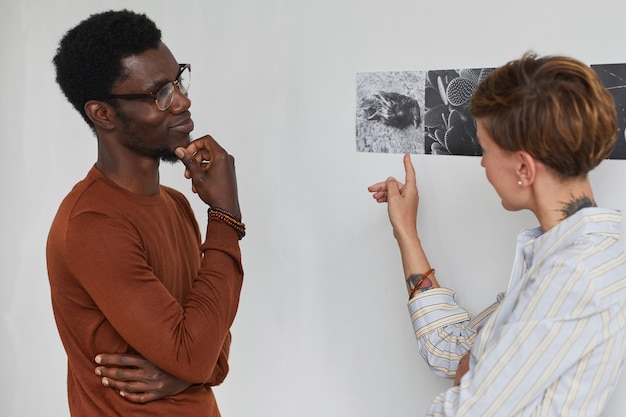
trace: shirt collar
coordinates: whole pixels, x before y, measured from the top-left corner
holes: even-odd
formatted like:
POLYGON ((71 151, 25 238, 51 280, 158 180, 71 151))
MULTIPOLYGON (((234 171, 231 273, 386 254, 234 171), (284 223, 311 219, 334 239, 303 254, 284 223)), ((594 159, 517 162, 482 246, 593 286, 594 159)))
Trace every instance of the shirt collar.
POLYGON ((524 251, 527 266, 532 265, 534 258, 542 258, 558 250, 563 247, 568 246, 575 240, 586 234, 605 234, 614 235, 616 239, 619 239, 622 215, 620 211, 596 207, 582 209, 545 232, 539 227, 522 231, 518 236, 518 242, 524 251))

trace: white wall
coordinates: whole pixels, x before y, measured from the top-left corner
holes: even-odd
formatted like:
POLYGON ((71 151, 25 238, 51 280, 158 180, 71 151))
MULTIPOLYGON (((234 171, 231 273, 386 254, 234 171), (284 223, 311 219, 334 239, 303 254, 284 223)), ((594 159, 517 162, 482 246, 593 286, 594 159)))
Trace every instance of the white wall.
MULTIPOLYGON (((64 355, 51 313, 44 250, 48 229, 60 201, 96 160, 95 140, 76 112, 67 104, 55 84, 51 60, 62 33, 94 11, 124 7, 146 12, 163 29, 164 39, 179 60, 193 62, 192 110, 198 136, 209 132, 236 156, 242 207, 249 234, 242 242, 246 277, 239 313, 233 328, 232 371, 226 383, 215 390, 224 416, 421 416, 434 395, 451 384, 430 374, 418 356, 405 305, 406 298, 399 257, 383 207, 374 203, 366 189, 369 184, 402 173, 401 155, 362 154, 354 151, 355 77, 356 72, 498 66, 531 48, 542 54, 570 54, 590 64, 626 62, 623 34, 624 6, 612 0, 582 1, 528 0, 524 2, 372 0, 247 0, 109 1, 106 7, 79 0, 24 0, 0 5, 1 78, 0 127, 2 146, 0 231, 0 416, 67 416, 64 355)), ((460 301, 474 311, 491 302, 507 282, 517 230, 536 225, 528 213, 506 213, 484 177, 478 158, 414 156, 422 199, 420 225, 426 248, 441 281, 457 289, 460 301)), ((607 161, 591 175, 600 204, 626 210, 626 161, 607 161)), ((205 212, 183 178, 180 166, 163 166, 163 182, 187 192, 202 220, 205 212)), ((626 405, 626 376, 604 415, 617 417, 626 405)))

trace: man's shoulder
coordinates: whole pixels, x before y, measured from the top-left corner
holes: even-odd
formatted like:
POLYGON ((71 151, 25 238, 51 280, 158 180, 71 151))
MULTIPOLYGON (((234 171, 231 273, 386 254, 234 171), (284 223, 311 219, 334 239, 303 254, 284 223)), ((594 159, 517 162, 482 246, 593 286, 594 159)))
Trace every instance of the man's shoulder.
POLYGON ((61 204, 61 209, 65 208, 71 210, 74 214, 78 211, 99 211, 115 204, 117 198, 109 185, 104 182, 99 178, 90 172, 83 180, 79 181, 65 197, 61 204))
POLYGON ((75 207, 78 202, 82 201, 85 195, 89 195, 91 193, 95 195, 98 193, 93 193, 93 188, 95 179, 91 175, 91 170, 83 179, 76 183, 68 193, 62 200, 58 210, 58 213, 66 212, 70 211, 75 207))

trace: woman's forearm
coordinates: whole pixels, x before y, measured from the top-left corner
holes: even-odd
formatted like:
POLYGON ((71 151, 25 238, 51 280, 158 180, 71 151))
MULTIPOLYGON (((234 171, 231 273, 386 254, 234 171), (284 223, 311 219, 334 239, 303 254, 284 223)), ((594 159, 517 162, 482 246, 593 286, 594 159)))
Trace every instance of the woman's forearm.
POLYGON ((403 236, 396 235, 397 240, 401 254, 404 276, 409 296, 415 293, 417 287, 422 290, 441 287, 435 277, 435 275, 423 249, 420 240, 416 233, 403 236))

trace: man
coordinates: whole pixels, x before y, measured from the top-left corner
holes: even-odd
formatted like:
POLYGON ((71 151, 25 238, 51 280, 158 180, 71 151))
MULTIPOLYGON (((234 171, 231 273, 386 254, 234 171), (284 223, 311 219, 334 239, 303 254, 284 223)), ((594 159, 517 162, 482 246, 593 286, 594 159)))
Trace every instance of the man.
POLYGON ((161 32, 147 16, 124 10, 94 14, 69 31, 61 41, 54 60, 58 83, 68 99, 94 131, 98 144, 97 161, 84 180, 78 183, 63 201, 51 227, 46 250, 53 308, 59 333, 68 356, 68 397, 72 416, 220 416, 211 386, 221 383, 227 375, 231 325, 236 314, 243 276, 238 240, 245 234, 239 207, 234 161, 209 135, 190 142, 190 133, 194 127, 189 110, 191 103, 187 95, 190 65, 178 63, 161 39, 161 32), (185 176, 192 180, 193 189, 209 207, 205 242, 189 204, 181 193, 159 184, 159 160, 175 162, 180 159, 186 164, 185 176))

